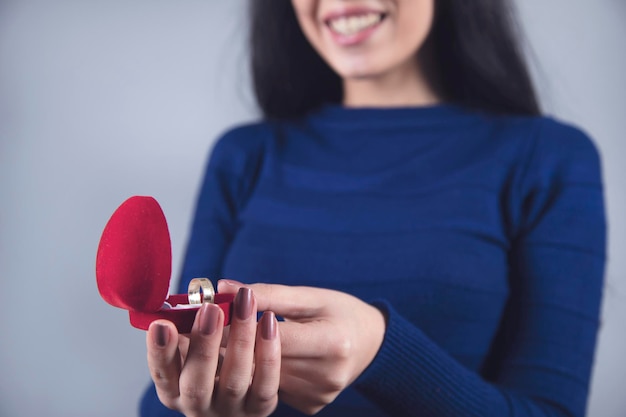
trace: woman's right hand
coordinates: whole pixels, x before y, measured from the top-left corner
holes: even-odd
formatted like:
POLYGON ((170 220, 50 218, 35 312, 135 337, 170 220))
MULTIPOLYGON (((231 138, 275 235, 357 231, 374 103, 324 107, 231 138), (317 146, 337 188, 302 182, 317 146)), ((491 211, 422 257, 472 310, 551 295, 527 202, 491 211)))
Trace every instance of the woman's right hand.
POLYGON ((222 340, 224 316, 220 308, 212 304, 204 304, 197 313, 191 334, 179 335, 171 321, 159 320, 152 323, 147 333, 147 345, 148 363, 159 399, 166 407, 179 411, 188 417, 225 416, 268 416, 277 406, 281 362, 280 339, 275 314, 266 311, 257 325, 256 319, 257 307, 255 299, 250 288, 241 288, 235 298, 228 342, 224 351, 223 361, 220 360, 220 344, 222 340))

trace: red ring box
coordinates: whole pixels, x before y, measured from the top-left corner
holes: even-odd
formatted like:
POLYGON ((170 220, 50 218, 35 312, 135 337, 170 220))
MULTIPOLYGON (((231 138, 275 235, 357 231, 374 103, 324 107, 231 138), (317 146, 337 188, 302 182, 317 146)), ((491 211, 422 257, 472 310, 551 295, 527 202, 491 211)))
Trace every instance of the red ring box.
MULTIPOLYGON (((96 280, 101 297, 109 304, 129 311, 131 325, 140 329, 147 330, 151 322, 158 319, 165 319, 174 323, 180 333, 190 333, 199 305, 180 307, 188 302, 187 294, 168 295, 169 284, 172 266, 171 243, 167 222, 160 206, 153 197, 135 196, 126 200, 113 214, 104 228, 96 256, 96 280), (166 302, 173 308, 167 307, 166 302)), ((233 294, 215 294, 214 302, 225 312, 225 325, 230 322, 233 294)))

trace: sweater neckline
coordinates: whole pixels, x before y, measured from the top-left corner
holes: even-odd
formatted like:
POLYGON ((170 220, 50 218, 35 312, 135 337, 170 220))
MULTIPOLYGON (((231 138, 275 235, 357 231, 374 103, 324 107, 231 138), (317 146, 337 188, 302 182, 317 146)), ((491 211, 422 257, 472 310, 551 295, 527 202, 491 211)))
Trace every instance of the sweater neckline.
POLYGON ((310 114, 309 119, 314 124, 343 128, 374 128, 378 127, 387 128, 391 126, 431 126, 456 124, 458 122, 476 120, 476 114, 456 105, 445 103, 425 106, 407 107, 347 107, 336 104, 325 105, 316 111, 310 114))

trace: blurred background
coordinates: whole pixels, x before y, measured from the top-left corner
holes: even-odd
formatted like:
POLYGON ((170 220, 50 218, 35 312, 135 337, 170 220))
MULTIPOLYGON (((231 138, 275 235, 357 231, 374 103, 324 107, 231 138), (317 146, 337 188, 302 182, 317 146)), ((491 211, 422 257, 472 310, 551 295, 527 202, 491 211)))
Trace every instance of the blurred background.
MULTIPOLYGON (((126 313, 102 302, 96 289, 94 269, 97 244, 104 225, 117 206, 130 195, 153 195, 161 204, 168 219, 173 244, 174 278, 179 270, 196 193, 205 160, 215 138, 231 125, 259 117, 250 92, 246 55, 246 0, 107 0, 0 0, 0 298, 0 416, 135 416, 139 398, 149 379, 145 358, 145 333, 130 327, 126 313)), ((601 331, 589 406, 591 417, 623 417, 626 413, 626 222, 626 24, 626 0, 575 1, 567 0, 518 0, 518 4, 534 75, 547 113, 579 125, 594 138, 603 158, 610 232, 609 257, 601 331)))

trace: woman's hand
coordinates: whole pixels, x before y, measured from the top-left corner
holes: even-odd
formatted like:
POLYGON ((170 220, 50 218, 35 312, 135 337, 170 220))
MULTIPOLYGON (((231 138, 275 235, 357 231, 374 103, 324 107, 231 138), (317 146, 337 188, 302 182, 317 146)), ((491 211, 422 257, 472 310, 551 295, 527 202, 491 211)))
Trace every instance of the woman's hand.
MULTIPOLYGON (((316 413, 336 398, 338 394, 353 382, 373 360, 382 343, 386 327, 385 318, 380 310, 348 294, 330 290, 307 287, 292 287, 279 285, 256 284, 248 286, 254 290, 260 311, 270 310, 285 318, 284 322, 279 323, 282 347, 282 360, 280 376, 280 400, 307 414, 316 413)), ((218 284, 218 292, 235 293, 243 284, 228 280, 221 280, 218 284)))
POLYGON ((189 417, 212 416, 268 416, 277 406, 281 359, 280 340, 275 315, 267 310, 257 325, 256 319, 257 307, 256 300, 249 288, 239 288, 234 303, 229 336, 222 362, 220 358, 220 344, 222 340, 224 316, 221 308, 211 304, 204 304, 198 312, 190 335, 179 335, 171 322, 159 320, 152 323, 147 333, 147 343, 148 363, 159 399, 167 407, 178 411, 189 417))

